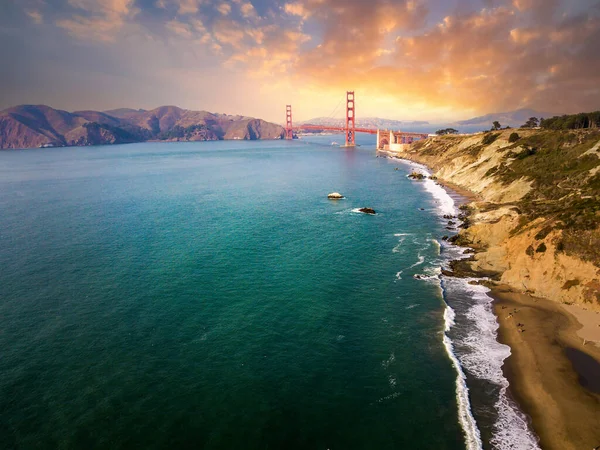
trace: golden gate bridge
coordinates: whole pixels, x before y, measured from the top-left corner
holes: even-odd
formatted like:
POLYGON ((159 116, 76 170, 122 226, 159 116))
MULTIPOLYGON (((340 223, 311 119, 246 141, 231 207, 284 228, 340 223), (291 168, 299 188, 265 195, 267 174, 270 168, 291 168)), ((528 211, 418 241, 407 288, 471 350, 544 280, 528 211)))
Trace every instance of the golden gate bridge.
POLYGON ((293 126, 292 115, 292 105, 286 105, 286 116, 285 139, 289 140, 293 139, 294 131, 307 131, 311 130, 326 131, 336 131, 345 133, 345 147, 352 147, 356 146, 355 137, 356 133, 364 133, 377 135, 377 149, 386 149, 395 144, 411 145, 413 141, 427 138, 428 134, 397 131, 383 130, 372 128, 366 128, 356 127, 355 122, 355 95, 354 91, 346 91, 346 115, 345 126, 335 126, 304 124, 293 126))

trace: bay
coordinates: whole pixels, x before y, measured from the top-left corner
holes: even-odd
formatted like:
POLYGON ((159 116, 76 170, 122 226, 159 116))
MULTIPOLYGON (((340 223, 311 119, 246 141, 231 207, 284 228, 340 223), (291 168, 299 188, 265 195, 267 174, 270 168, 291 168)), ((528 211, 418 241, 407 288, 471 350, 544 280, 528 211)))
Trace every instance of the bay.
POLYGON ((440 269, 438 238, 446 232, 435 198, 420 185, 405 178, 410 168, 376 156, 371 137, 362 139, 363 146, 350 150, 329 145, 331 136, 298 141, 249 142, 149 143, 118 146, 29 150, 0 153, 0 336, 0 435, 5 448, 272 448, 362 449, 421 448, 456 449, 465 447, 455 395, 456 373, 443 346, 445 304, 438 283, 423 282, 411 276, 440 269), (367 206, 377 210, 375 217, 358 213, 355 209, 367 206), (333 202, 325 197, 336 190, 348 198, 333 202))

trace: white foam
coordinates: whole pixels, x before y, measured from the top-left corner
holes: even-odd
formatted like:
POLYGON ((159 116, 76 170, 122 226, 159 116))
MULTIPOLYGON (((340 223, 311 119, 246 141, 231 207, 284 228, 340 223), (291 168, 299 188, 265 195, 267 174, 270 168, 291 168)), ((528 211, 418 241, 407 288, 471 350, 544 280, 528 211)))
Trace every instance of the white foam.
MULTIPOLYGON (((482 449, 482 442, 480 432, 471 411, 465 374, 457 357, 454 352, 453 343, 446 333, 455 325, 455 311, 447 305, 444 313, 445 331, 443 339, 443 343, 447 353, 457 373, 456 384, 456 396, 458 408, 459 421, 464 432, 467 448, 469 450, 482 449)), ((445 215, 455 215, 457 211, 455 203, 451 196, 447 193, 445 189, 427 177, 424 182, 425 190, 429 192, 434 198, 436 202, 440 216, 445 215)), ((441 287, 440 279, 438 274, 431 276, 423 276, 419 279, 426 281, 434 280, 441 287)), ((424 175, 428 177, 431 175, 425 166, 413 163, 413 167, 419 168, 424 175)), ((435 242, 441 247, 440 242, 435 242)), ((440 268, 436 269, 441 272, 440 268)))
POLYGON ((396 387, 397 381, 396 377, 395 377, 392 375, 391 374, 388 378, 389 385, 393 388, 396 387))
POLYGON ((446 307, 444 313, 444 317, 445 331, 448 332, 455 324, 455 319, 456 315, 454 311, 451 307, 447 306, 446 307))
MULTIPOLYGON (((469 279, 454 279, 473 297, 473 303, 464 316, 475 324, 460 342, 461 346, 465 346, 469 351, 459 356, 455 355, 453 342, 447 334, 456 323, 456 312, 447 304, 444 313, 445 332, 443 336, 443 343, 447 353, 457 373, 456 384, 456 396, 458 407, 459 421, 464 432, 468 450, 482 449, 481 435, 471 411, 468 389, 463 367, 476 377, 490 381, 500 387, 499 397, 494 407, 498 414, 490 444, 496 449, 505 450, 532 450, 539 449, 538 440, 529 428, 526 416, 520 411, 515 403, 506 394, 509 384, 502 372, 503 361, 510 355, 510 348, 496 341, 498 325, 492 310, 491 299, 486 293, 488 288, 478 285, 468 285, 469 279)), ((410 166, 417 169, 427 177, 423 183, 425 189, 434 197, 440 217, 444 215, 457 215, 458 212, 454 201, 444 188, 429 178, 430 173, 425 166, 409 161, 410 166)), ((440 249, 444 247, 444 257, 449 260, 465 258, 464 249, 451 244, 435 241, 440 249)), ((433 281, 442 289, 440 279, 441 267, 435 267, 435 275, 420 275, 420 280, 433 281)))
POLYGON ((382 403, 382 402, 394 399, 400 396, 402 394, 398 392, 395 392, 387 396, 381 398, 377 400, 378 403, 382 403))
POLYGON ((405 308, 407 310, 412 309, 420 305, 421 304, 412 304, 410 305, 405 308))
POLYGON ((398 234, 394 236, 400 237, 398 243, 392 250, 393 253, 397 253, 400 252, 400 249, 406 238, 407 235, 408 237, 408 234, 398 234))
MULTIPOLYGON (((458 406, 458 411, 459 421, 464 432, 467 450, 478 450, 483 448, 480 433, 475 420, 471 412, 470 403, 466 382, 466 378, 459 361, 454 353, 453 344, 448 336, 444 333, 443 343, 447 353, 457 373, 456 384, 456 398, 458 406)), ((449 331, 454 324, 455 312, 447 305, 444 315, 446 332, 449 331)))
POLYGON ((382 362, 382 366, 386 369, 393 363, 395 362, 395 355, 392 351, 389 358, 382 362))
POLYGON ((438 257, 441 253, 441 245, 439 241, 435 239, 431 239, 431 241, 434 245, 437 251, 437 255, 438 257))
POLYGON ((443 215, 456 215, 457 211, 455 203, 451 196, 447 192, 445 189, 433 180, 429 178, 431 175, 426 166, 416 163, 411 162, 410 165, 421 172, 426 177, 423 182, 424 187, 435 199, 439 212, 443 215))
POLYGON ((496 448, 522 450, 539 449, 537 437, 531 432, 526 417, 507 395, 508 381, 504 376, 502 369, 504 361, 511 353, 509 347, 497 341, 497 331, 499 326, 492 310, 492 300, 486 293, 490 291, 485 286, 468 284, 469 279, 452 281, 460 285, 460 289, 468 292, 473 300, 473 303, 464 316, 471 321, 473 328, 464 338, 460 339, 460 344, 469 350, 459 357, 460 361, 464 368, 478 378, 486 380, 495 384, 500 387, 499 398, 494 406, 498 414, 498 418, 494 426, 493 436, 490 441, 496 448))

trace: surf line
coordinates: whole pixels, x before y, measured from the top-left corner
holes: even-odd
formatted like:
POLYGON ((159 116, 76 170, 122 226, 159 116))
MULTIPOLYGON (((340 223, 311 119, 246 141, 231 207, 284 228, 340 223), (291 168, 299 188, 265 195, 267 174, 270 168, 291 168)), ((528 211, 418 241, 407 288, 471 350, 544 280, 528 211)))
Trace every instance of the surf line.
MULTIPOLYGON (((446 301, 446 297, 440 276, 438 276, 439 287, 445 307, 444 314, 445 329, 443 335, 443 344, 447 354, 457 374, 455 392, 458 409, 458 419, 464 434, 467 450, 481 450, 483 447, 480 430, 472 413, 468 387, 466 383, 466 377, 464 371, 458 358, 454 351, 454 346, 452 340, 447 334, 455 323, 455 312, 446 301)), ((402 162, 414 168, 418 168, 426 177, 424 181, 424 188, 435 199, 440 216, 448 214, 452 215, 456 215, 457 211, 454 200, 443 187, 435 183, 430 177, 431 173, 428 171, 426 166, 407 160, 402 160, 402 162)))

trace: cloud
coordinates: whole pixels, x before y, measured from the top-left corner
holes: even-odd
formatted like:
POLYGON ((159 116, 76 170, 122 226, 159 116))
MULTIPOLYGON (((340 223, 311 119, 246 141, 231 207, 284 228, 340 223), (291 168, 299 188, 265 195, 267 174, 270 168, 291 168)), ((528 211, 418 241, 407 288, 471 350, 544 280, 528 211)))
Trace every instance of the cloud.
POLYGON ((177 0, 178 6, 178 13, 182 15, 189 14, 196 14, 199 10, 199 0, 177 0))
POLYGON ((294 2, 292 3, 288 3, 284 5, 284 11, 288 14, 301 17, 306 20, 310 15, 310 13, 301 2, 294 2))
POLYGON ((38 25, 43 23, 43 16, 40 11, 36 10, 26 10, 25 12, 30 19, 36 24, 38 24, 38 25))
POLYGON ((248 18, 256 18, 257 14, 255 9, 251 2, 245 2, 240 5, 240 11, 243 17, 248 18))
MULTIPOLYGON (((313 108, 349 88, 355 89, 360 96, 361 113, 380 114, 402 110, 403 114, 430 118, 429 114, 455 115, 467 111, 480 113, 524 107, 567 112, 597 108, 600 98, 600 56, 596 47, 600 39, 600 2, 587 0, 577 3, 564 0, 473 0, 457 9, 440 0, 229 0, 63 0, 60 8, 46 0, 29 0, 18 8, 28 23, 53 23, 67 32, 60 35, 69 42, 81 39, 120 44, 96 46, 126 58, 125 43, 145 41, 170 49, 151 63, 156 67, 167 66, 181 60, 195 67, 196 71, 220 69, 267 91, 273 86, 290 96, 302 89, 304 106, 313 108)), ((280 98, 265 99, 276 107, 280 98)), ((38 28, 39 33, 50 28, 46 26, 38 28)), ((130 54, 137 53, 131 43, 130 54)))
POLYGON ((78 38, 96 40, 108 42, 116 40, 116 33, 124 24, 126 19, 134 17, 140 10, 134 7, 135 0, 69 0, 68 3, 74 8, 82 12, 73 15, 69 18, 56 20, 56 25, 64 29, 71 35, 78 38))
POLYGON ((173 19, 165 24, 165 27, 173 33, 184 38, 188 39, 193 37, 192 29, 188 24, 181 22, 175 19, 173 19))
POLYGON ((230 14, 231 10, 231 5, 227 3, 220 3, 217 7, 217 9, 221 14, 225 16, 230 14))
POLYGON ((236 48, 240 47, 246 33, 237 25, 237 23, 231 20, 220 19, 213 24, 212 35, 219 44, 224 45, 229 45, 236 48))

